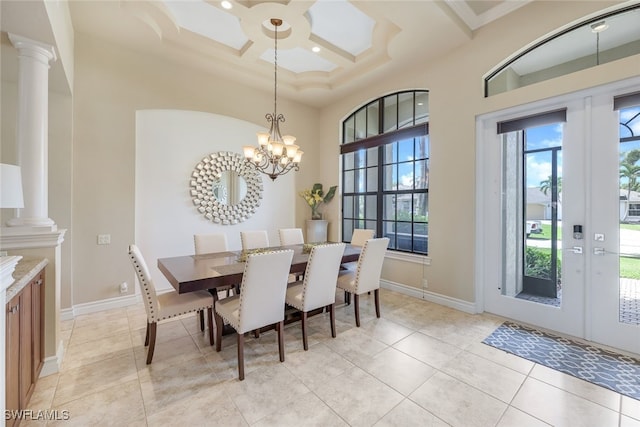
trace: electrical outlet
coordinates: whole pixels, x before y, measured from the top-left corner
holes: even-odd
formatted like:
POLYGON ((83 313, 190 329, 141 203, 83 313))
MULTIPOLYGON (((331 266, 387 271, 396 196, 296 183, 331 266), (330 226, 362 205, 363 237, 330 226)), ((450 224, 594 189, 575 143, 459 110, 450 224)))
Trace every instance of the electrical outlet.
POLYGON ((121 294, 126 294, 128 291, 128 286, 127 282, 123 282, 122 284, 121 282, 119 289, 121 294))
POLYGON ((423 278, 422 282, 423 288, 426 288, 424 289, 428 288, 428 282, 426 278, 423 278))
POLYGON ((97 236, 97 244, 100 245, 107 245, 111 243, 110 238, 111 237, 110 234, 100 234, 98 235, 97 236))

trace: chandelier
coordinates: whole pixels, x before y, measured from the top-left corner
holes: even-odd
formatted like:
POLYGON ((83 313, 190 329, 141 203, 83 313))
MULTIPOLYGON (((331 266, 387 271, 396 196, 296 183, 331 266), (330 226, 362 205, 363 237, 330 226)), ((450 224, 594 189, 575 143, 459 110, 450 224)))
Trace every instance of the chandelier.
POLYGON ((278 176, 288 173, 291 169, 299 171, 299 164, 303 153, 295 143, 296 138, 290 135, 282 136, 279 127, 279 123, 285 121, 284 115, 277 113, 277 43, 278 39, 277 35, 278 27, 282 25, 282 19, 272 18, 270 21, 275 29, 274 77, 274 106, 273 113, 269 113, 265 115, 266 120, 271 124, 268 132, 257 132, 258 142, 258 146, 244 146, 243 149, 245 160, 251 164, 255 169, 267 175, 274 181, 278 176))

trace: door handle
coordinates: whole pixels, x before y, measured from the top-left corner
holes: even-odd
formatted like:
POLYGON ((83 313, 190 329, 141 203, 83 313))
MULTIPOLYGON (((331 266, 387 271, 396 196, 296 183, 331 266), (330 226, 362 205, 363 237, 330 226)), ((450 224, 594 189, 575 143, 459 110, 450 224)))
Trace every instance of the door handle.
POLYGON ((593 254, 595 255, 599 255, 604 256, 602 255, 609 254, 618 255, 618 253, 616 252, 608 251, 601 247, 594 247, 593 250, 593 254))
POLYGON ((576 254, 582 254, 583 252, 583 247, 579 246, 574 246, 574 247, 567 249, 570 251, 576 254))

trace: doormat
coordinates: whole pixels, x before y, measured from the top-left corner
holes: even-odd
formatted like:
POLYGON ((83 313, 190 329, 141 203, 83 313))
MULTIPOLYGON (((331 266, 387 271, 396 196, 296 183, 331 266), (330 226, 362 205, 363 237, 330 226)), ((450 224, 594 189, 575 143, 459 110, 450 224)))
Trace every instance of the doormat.
POLYGON ((640 400, 640 360, 629 356, 619 354, 600 348, 543 332, 510 322, 505 322, 483 341, 483 343, 547 367, 573 376, 635 399, 640 400))

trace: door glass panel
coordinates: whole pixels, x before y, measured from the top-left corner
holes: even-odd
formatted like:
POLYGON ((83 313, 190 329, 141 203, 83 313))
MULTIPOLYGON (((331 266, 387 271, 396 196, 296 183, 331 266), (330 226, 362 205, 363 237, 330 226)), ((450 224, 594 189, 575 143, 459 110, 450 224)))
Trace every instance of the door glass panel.
POLYGON ((619 164, 620 188, 619 203, 620 221, 619 276, 620 274, 619 287, 620 300, 619 309, 619 322, 636 325, 640 325, 640 106, 620 110, 619 114, 620 124, 619 164))

